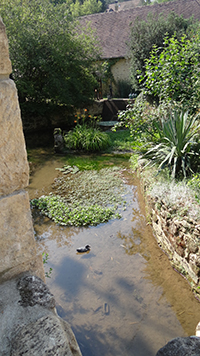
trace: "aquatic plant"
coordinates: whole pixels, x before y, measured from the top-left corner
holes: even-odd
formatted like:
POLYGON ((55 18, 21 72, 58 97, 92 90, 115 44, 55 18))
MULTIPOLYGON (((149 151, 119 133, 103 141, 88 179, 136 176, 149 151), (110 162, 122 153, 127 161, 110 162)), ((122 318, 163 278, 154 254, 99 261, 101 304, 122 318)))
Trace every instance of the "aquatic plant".
POLYGON ((37 199, 33 199, 31 202, 32 206, 39 208, 41 212, 60 225, 67 226, 81 226, 96 225, 100 223, 108 221, 114 214, 114 208, 104 208, 97 204, 89 206, 74 206, 70 205, 69 207, 65 199, 59 196, 53 194, 48 196, 42 196, 37 199))
MULTIPOLYGON (((43 263, 44 265, 48 263, 47 260, 48 262, 49 257, 48 253, 43 252, 42 257, 43 259, 43 263)), ((50 278, 51 278, 52 268, 50 267, 48 272, 45 272, 45 277, 50 278)))
POLYGON ((38 208, 43 214, 47 216, 55 222, 61 225, 70 226, 81 226, 96 225, 100 223, 103 223, 114 217, 119 219, 121 216, 117 210, 120 205, 124 209, 126 202, 124 199, 125 192, 125 187, 120 176, 120 168, 116 167, 106 168, 99 171, 80 171, 75 174, 71 173, 65 175, 65 171, 61 170, 60 174, 52 186, 53 192, 47 196, 42 196, 37 199, 33 199, 31 202, 32 207, 38 208))

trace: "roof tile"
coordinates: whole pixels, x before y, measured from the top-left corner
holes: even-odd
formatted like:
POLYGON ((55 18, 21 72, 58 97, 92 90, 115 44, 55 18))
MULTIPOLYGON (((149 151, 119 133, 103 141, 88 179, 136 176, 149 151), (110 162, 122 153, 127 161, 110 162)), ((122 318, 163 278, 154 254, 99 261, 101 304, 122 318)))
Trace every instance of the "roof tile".
POLYGON ((102 58, 106 59, 111 58, 115 58, 126 57, 128 53, 128 48, 127 44, 130 37, 130 24, 134 22, 138 16, 141 20, 145 20, 150 12, 156 15, 162 13, 167 16, 172 11, 185 18, 189 18, 193 15, 195 20, 200 20, 200 1, 199 3, 195 0, 177 0, 175 1, 162 3, 149 6, 142 6, 116 12, 115 11, 95 14, 84 16, 79 19, 81 27, 87 27, 88 23, 93 30, 94 30, 102 48, 102 58))

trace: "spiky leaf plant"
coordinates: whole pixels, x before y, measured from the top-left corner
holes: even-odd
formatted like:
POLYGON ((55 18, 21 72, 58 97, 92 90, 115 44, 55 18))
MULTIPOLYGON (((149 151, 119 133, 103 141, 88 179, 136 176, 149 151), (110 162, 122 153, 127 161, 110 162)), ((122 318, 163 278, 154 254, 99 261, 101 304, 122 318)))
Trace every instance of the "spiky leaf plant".
POLYGON ((151 163, 158 164, 160 170, 168 166, 170 170, 172 178, 175 178, 181 171, 185 178, 187 174, 191 169, 191 159, 190 161, 192 155, 198 155, 198 152, 195 151, 195 147, 198 142, 198 133, 199 125, 198 121, 199 115, 193 116, 189 115, 189 111, 186 111, 178 109, 175 109, 169 113, 167 117, 161 119, 160 125, 157 124, 158 134, 159 132, 159 138, 156 144, 152 142, 152 147, 148 151, 144 153, 143 157, 148 159, 151 163))

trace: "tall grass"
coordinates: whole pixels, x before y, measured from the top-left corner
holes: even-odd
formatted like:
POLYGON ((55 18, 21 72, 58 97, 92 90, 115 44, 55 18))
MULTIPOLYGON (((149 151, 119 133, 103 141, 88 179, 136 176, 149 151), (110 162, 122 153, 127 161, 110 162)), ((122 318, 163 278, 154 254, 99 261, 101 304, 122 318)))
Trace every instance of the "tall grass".
POLYGON ((98 152, 107 149, 111 144, 109 136, 105 133, 96 128, 89 127, 85 124, 82 125, 78 124, 77 125, 74 129, 69 131, 64 137, 65 144, 66 148, 70 149, 79 150, 87 152, 98 152))

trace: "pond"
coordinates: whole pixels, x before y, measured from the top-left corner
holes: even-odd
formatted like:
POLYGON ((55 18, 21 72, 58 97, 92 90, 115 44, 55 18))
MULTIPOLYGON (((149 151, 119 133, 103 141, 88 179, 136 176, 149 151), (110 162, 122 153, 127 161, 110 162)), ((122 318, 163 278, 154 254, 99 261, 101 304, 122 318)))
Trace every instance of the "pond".
MULTIPOLYGON (((146 220, 145 207, 138 179, 129 170, 128 163, 110 156, 104 158, 109 165, 123 163, 123 183, 126 188, 126 192, 124 198, 127 202, 127 209, 122 211, 122 219, 112 219, 108 222, 89 227, 64 227, 57 225, 37 212, 34 216, 34 227, 38 250, 42 252, 48 253, 48 263, 44 265, 46 271, 52 268, 51 278, 46 278, 46 282, 56 299, 58 314, 70 324, 79 344, 83 356, 151 356, 155 355, 159 348, 163 346, 171 339, 178 336, 194 335, 196 326, 200 319, 200 305, 192 293, 189 285, 185 279, 173 270, 166 255, 158 246, 151 227, 146 220), (87 244, 91 244, 91 250, 84 254, 77 254, 76 249, 87 244)), ((31 178, 28 190, 31 199, 48 192, 51 185, 58 173, 54 168, 63 167, 63 157, 51 156, 35 171, 31 178)))

